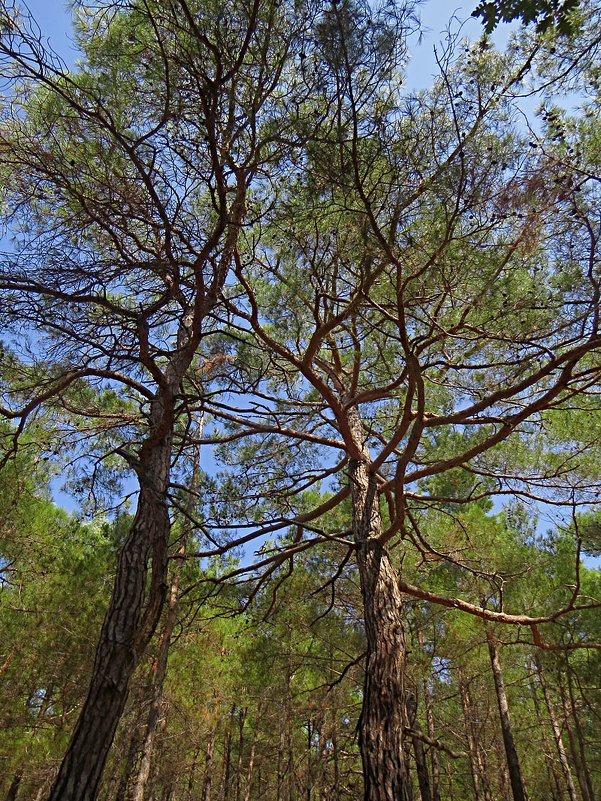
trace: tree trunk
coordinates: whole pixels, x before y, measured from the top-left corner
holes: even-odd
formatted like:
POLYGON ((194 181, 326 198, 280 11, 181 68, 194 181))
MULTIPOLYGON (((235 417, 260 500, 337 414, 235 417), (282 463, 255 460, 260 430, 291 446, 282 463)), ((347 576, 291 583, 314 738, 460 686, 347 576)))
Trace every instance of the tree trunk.
POLYGON ((350 467, 353 513, 353 531, 362 592, 367 648, 364 685, 363 705, 359 722, 359 742, 363 768, 365 801, 408 801, 408 784, 405 771, 403 742, 404 706, 405 637, 402 618, 402 599, 396 575, 386 551, 381 544, 382 526, 375 475, 370 473, 366 461, 351 460, 350 467))
POLYGON ((244 728, 247 712, 247 707, 239 710, 239 719, 238 723, 239 727, 239 739, 238 758, 236 782, 236 801, 240 801, 241 797, 241 780, 243 760, 244 734, 244 728))
MULTIPOLYGON (((179 588, 181 572, 183 567, 190 530, 189 519, 184 521, 184 531, 177 552, 172 575, 166 618, 160 634, 153 671, 153 679, 148 716, 142 749, 142 754, 133 794, 132 801, 143 801, 146 787, 149 779, 153 753, 164 696, 164 688, 172 637, 179 609, 179 588)), ((194 456, 194 462, 190 484, 193 491, 197 488, 200 466, 200 446, 196 445, 194 456)), ((192 515, 194 504, 194 496, 189 494, 186 509, 188 515, 192 515)), ((203 416, 201 415, 198 425, 197 439, 201 441, 203 428, 203 416)))
POLYGON ((107 756, 128 695, 130 681, 138 660, 154 631, 161 613, 167 579, 167 551, 170 523, 166 499, 171 453, 171 437, 170 432, 157 443, 141 449, 138 474, 141 485, 136 514, 119 558, 113 592, 100 634, 89 690, 48 801, 94 801, 107 756), (152 560, 151 586, 147 589, 148 560, 152 560))
POLYGON ((595 795, 591 775, 587 761, 585 743, 580 720, 580 716, 574 696, 574 691, 572 677, 572 669, 567 661, 566 668, 566 672, 568 688, 570 713, 573 721, 580 758, 580 762, 582 773, 582 777, 587 790, 586 795, 583 790, 583 797, 586 801, 595 801, 595 795))
POLYGON ((285 715, 281 715, 279 725, 279 738, 278 751, 277 774, 277 801, 284 801, 283 789, 284 787, 284 766, 286 737, 286 722, 285 715))
POLYGON ((259 732, 259 727, 262 709, 260 704, 257 710, 257 715, 254 728, 246 776, 246 780, 244 796, 244 801, 250 801, 252 784, 257 744, 259 732))
POLYGON ((194 790, 196 773, 196 769, 199 762, 201 750, 201 746, 198 746, 195 751, 190 768, 187 785, 187 793, 186 795, 187 801, 192 801, 194 794, 194 790))
POLYGON ((20 766, 15 772, 7 793, 6 797, 6 801, 16 801, 17 796, 19 788, 24 772, 24 767, 20 766))
MULTIPOLYGON (((424 694, 428 736, 431 741, 435 741, 436 737, 434 721, 434 716, 431 691, 430 686, 430 676, 426 675, 423 678, 422 683, 424 694)), ((441 801, 440 794, 440 771, 438 757, 438 752, 436 748, 430 748, 430 756, 432 775, 431 791, 432 795, 432 801, 441 801)), ((423 636, 422 632, 418 630, 417 636, 420 649, 423 654, 424 650, 423 636)))
POLYGON ((488 627, 486 633, 490 659, 498 705, 503 739, 512 792, 514 801, 527 801, 527 797, 523 783, 519 761, 512 728, 507 698, 498 651, 496 638, 488 627))
POLYGON ((334 781, 332 801, 340 801, 340 784, 339 761, 338 751, 337 730, 337 722, 336 720, 332 732, 332 750, 334 774, 334 781))
POLYGON ((215 721, 210 730, 205 753, 205 771, 203 780, 202 801, 210 801, 212 786, 213 773, 214 751, 215 747, 217 723, 215 721))
POLYGON ((570 801, 579 801, 570 767, 562 738, 561 729, 555 713, 540 661, 536 658, 534 659, 541 689, 550 720, 558 754, 562 767, 570 801))
MULTIPOLYGON (((150 703, 140 763, 132 797, 133 801, 143 801, 145 791, 149 778, 153 752, 163 700, 163 691, 166 674, 170 644, 177 617, 178 605, 179 572, 181 571, 181 563, 179 561, 171 587, 167 617, 159 638, 155 663, 153 667, 153 680, 150 703)), ((185 551, 185 544, 180 551, 185 551)))
POLYGON ((290 665, 288 665, 287 678, 287 709, 286 713, 287 725, 287 736, 288 764, 287 768, 288 780, 288 801, 295 801, 295 780, 294 757, 294 749, 293 728, 294 724, 291 688, 290 684, 291 678, 291 674, 290 665))
POLYGON ((473 731, 472 722, 473 711, 471 701, 469 697, 468 689, 461 670, 457 668, 458 683, 464 719, 464 725, 468 749, 469 759, 473 785, 475 801, 483 801, 483 793, 480 778, 480 767, 476 744, 473 731))
POLYGON ((305 788, 306 794, 306 801, 311 801, 312 777, 312 744, 313 730, 310 718, 307 722, 307 765, 306 784, 305 788))
POLYGON ((432 801, 432 796, 430 784, 430 780, 424 746, 423 739, 421 739, 422 731, 417 715, 417 698, 414 693, 408 692, 406 698, 408 724, 410 729, 418 781, 420 791, 421 801, 432 801))
POLYGON ((538 693, 538 688, 534 680, 532 664, 528 661, 528 667, 531 673, 529 682, 536 714, 541 733, 541 738, 544 752, 547 774, 552 801, 560 801, 563 795, 561 788, 558 774, 555 765, 555 761, 551 753, 551 749, 546 735, 547 727, 547 721, 544 720, 540 706, 540 701, 538 693))
POLYGON ((234 703, 230 709, 225 738, 224 752, 223 757, 221 773, 221 781, 219 791, 219 801, 226 801, 229 797, 230 774, 231 766, 231 749, 232 735, 235 711, 234 703))

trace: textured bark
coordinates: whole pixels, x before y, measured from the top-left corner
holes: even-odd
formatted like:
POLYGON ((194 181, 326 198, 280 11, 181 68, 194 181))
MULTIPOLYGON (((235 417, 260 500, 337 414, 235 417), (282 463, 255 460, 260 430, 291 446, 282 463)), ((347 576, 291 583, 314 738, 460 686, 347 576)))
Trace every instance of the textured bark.
POLYGON ((166 498, 172 438, 166 436, 146 450, 137 470, 141 485, 136 514, 119 557, 113 592, 100 634, 89 690, 56 780, 48 801, 91 801, 95 798, 108 753, 127 699, 130 681, 139 658, 157 625, 163 603, 167 572, 167 549, 170 527, 166 498), (147 592, 148 561, 153 560, 150 587, 147 592))
POLYGON ((491 630, 487 628, 487 641, 499 711, 504 746, 512 793, 514 801, 528 801, 522 778, 520 766, 511 723, 509 708, 499 656, 496 638, 491 630))
POLYGON ((351 460, 350 467, 353 513, 353 529, 362 594, 367 645, 363 703, 359 724, 359 740, 363 768, 365 801, 409 801, 408 783, 404 761, 404 678, 406 645, 402 618, 403 612, 402 599, 396 575, 386 551, 381 544, 382 526, 375 477, 369 470, 366 461, 351 460))

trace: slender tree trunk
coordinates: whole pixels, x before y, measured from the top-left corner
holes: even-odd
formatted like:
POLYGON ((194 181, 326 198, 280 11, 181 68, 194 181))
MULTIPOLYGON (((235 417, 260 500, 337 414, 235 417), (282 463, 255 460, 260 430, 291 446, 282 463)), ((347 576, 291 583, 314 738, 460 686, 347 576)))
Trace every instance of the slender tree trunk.
POLYGON ((421 727, 417 716, 417 698, 415 694, 411 692, 407 692, 406 696, 407 714, 408 725, 412 733, 411 736, 412 742, 421 801, 432 801, 432 797, 430 784, 430 780, 423 741, 420 736, 422 733, 421 727))
POLYGON ((579 801, 562 738, 561 729, 555 713, 540 661, 536 658, 534 659, 541 689, 551 724, 557 750, 562 767, 570 801, 579 801))
POLYGON ((317 795, 319 801, 328 801, 328 794, 326 785, 327 775, 327 762, 328 754, 326 728, 326 721, 325 708, 322 706, 320 718, 318 724, 318 754, 317 777, 317 786, 318 784, 317 795))
MULTIPOLYGON (((190 527, 187 518, 184 522, 184 530, 177 553, 172 577, 166 618, 160 634, 153 671, 153 681, 150 700, 150 704, 143 744, 140 764, 131 801, 143 801, 145 790, 150 774, 153 752, 163 703, 164 691, 171 641, 179 609, 179 588, 181 572, 183 567, 190 527)), ((191 490, 197 489, 200 466, 200 452, 198 444, 195 449, 191 483, 191 490)), ((192 515, 194 504, 194 496, 189 493, 186 508, 188 514, 192 515)), ((203 416, 201 415, 198 425, 197 440, 202 440, 203 416)))
POLYGON ((140 686, 134 690, 134 697, 130 706, 132 710, 129 716, 129 720, 123 725, 122 729, 129 730, 129 737, 123 744, 122 754, 125 754, 125 758, 115 759, 115 773, 109 784, 110 790, 105 796, 109 799, 115 799, 115 801, 127 801, 130 795, 128 789, 133 775, 138 753, 141 746, 141 739, 138 727, 139 710, 143 705, 143 687, 140 686))
POLYGON ((334 725, 332 733, 332 753, 333 759, 334 781, 332 801, 340 801, 340 784, 339 761, 337 731, 337 721, 334 725))
MULTIPOLYGON (((57 777, 48 801, 91 801, 95 799, 108 753, 127 699, 130 681, 138 660, 154 631, 159 619, 165 594, 167 574, 167 550, 170 528, 167 497, 171 452, 171 430, 156 440, 153 434, 141 449, 138 475, 141 485, 136 514, 119 557, 113 592, 100 634, 89 690, 57 777), (147 586, 148 559, 152 559, 152 572, 149 590, 147 586)), ((155 401, 156 418, 163 405, 155 401)), ((155 435, 160 429, 161 418, 156 421, 155 435)))
POLYGON ((284 787, 284 768, 286 739, 286 720, 285 715, 281 715, 279 723, 278 763, 277 764, 277 801, 284 801, 284 797, 283 793, 284 787))
POLYGON ((594 801, 594 798, 590 797, 585 779, 579 751, 577 745, 575 736, 570 718, 570 710, 566 703, 563 691, 562 689, 562 704, 564 713, 565 729, 567 733, 570 746, 570 751, 572 758, 583 801, 594 801))
POLYGON ((210 731, 205 753, 205 770, 203 782, 202 801, 210 801, 212 786, 213 773, 214 755, 216 736, 216 723, 213 723, 210 731))
POLYGON ((464 725, 468 749, 468 752, 474 792, 475 801, 483 801, 483 794, 481 786, 480 777, 479 762, 472 724, 472 715, 473 713, 471 701, 469 697, 467 685, 460 669, 457 669, 458 683, 464 719, 464 725))
POLYGON ((288 788, 288 801, 295 801, 296 792, 295 787, 294 748, 293 727, 294 723, 291 688, 291 671, 289 666, 287 674, 287 709, 286 713, 287 727, 287 766, 288 788))
POLYGON ((187 796, 186 794, 187 801, 192 801, 194 794, 194 790, 196 773, 197 765, 198 765, 201 751, 201 747, 199 745, 195 751, 192 761, 188 778, 187 789, 187 796))
MULTIPOLYGON (((404 706, 405 634, 403 628, 403 606, 396 573, 381 542, 382 526, 375 475, 369 471, 367 461, 351 460, 349 475, 351 483, 353 512, 353 529, 363 602, 367 649, 363 702, 359 725, 359 741, 363 768, 365 801, 409 801, 408 784, 404 761, 404 706)), ((362 435, 359 421, 352 419, 352 424, 358 439, 362 435)))
POLYGON ((239 741, 238 760, 236 782, 236 801, 240 801, 241 795, 241 779, 243 759, 244 735, 244 728, 247 712, 246 706, 243 710, 242 707, 239 712, 239 741))
POLYGON ((307 763, 306 788, 306 801, 311 801, 312 777, 312 742, 313 730, 310 718, 307 722, 307 763))
POLYGON ((559 801, 563 795, 560 784, 559 778, 551 752, 551 748, 546 735, 547 729, 547 722, 544 718, 540 706, 540 701, 538 693, 538 688, 534 679, 532 663, 528 662, 528 667, 530 671, 530 685, 533 701, 538 722, 541 732, 541 738, 544 750, 545 761, 552 801, 559 801))
POLYGON ((6 801, 16 801, 17 796, 19 788, 24 772, 24 767, 20 766, 15 772, 7 793, 6 797, 6 801))
POLYGON ((225 740, 224 753, 221 774, 221 783, 219 791, 219 797, 220 801, 226 801, 229 797, 229 791, 231 764, 231 748, 232 734, 235 710, 235 704, 233 704, 230 710, 225 740))
MULTIPOLYGON (((424 675, 422 682, 426 713, 428 736, 430 740, 435 741, 436 739, 432 698, 430 687, 430 676, 424 675)), ((430 756, 432 776, 431 790, 432 794, 432 801, 441 801, 440 794, 440 772, 437 748, 430 748, 430 756)), ((423 636, 422 632, 418 630, 417 636, 420 649, 423 654, 424 650, 423 636)))
POLYGON ((522 778, 520 766, 511 723, 508 701, 498 652, 497 641, 491 629, 487 628, 486 634, 490 659, 498 705, 503 739, 512 792, 514 801, 528 801, 522 778))
POLYGON ((595 796, 592 779, 587 760, 584 738, 580 721, 580 716, 574 696, 574 691, 572 677, 572 671, 568 662, 566 666, 566 671, 569 702, 571 717, 574 723, 574 728, 580 756, 580 762, 584 783, 587 789, 587 794, 582 793, 584 799, 590 801, 595 801, 595 796))
MULTIPOLYGON (((162 707, 164 683, 166 675, 170 644, 177 617, 178 605, 179 574, 181 570, 181 562, 178 562, 175 575, 171 585, 168 611, 166 620, 160 635, 155 662, 153 666, 153 681, 145 735, 142 747, 142 754, 132 797, 132 801, 143 801, 145 791, 149 778, 155 741, 162 707)), ((180 549, 182 556, 185 549, 185 544, 180 549)))
POLYGON ((257 710, 257 715, 254 728, 247 770, 244 797, 244 801, 250 801, 251 795, 252 783, 254 767, 259 731, 259 727, 261 715, 261 706, 260 704, 257 710))

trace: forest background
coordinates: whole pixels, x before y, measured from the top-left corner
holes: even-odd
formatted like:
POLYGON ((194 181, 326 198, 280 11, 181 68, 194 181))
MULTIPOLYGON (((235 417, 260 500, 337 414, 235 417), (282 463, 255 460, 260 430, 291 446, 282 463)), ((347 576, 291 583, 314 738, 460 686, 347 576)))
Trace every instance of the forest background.
POLYGON ((425 91, 404 90, 407 44, 420 33, 416 8, 399 4, 188 4, 118 3, 79 8, 77 33, 85 58, 67 68, 48 49, 37 27, 3 2, 1 54, 6 102, 0 137, 5 233, 0 286, 4 292, 2 516, 2 793, 14 798, 317 799, 561 799, 593 801, 599 791, 599 574, 581 561, 599 553, 599 332, 599 14, 592 4, 572 9, 571 23, 524 27, 499 51, 480 33, 472 44, 451 33, 438 49, 437 76, 425 91), (72 516, 51 503, 49 486, 56 470, 65 475, 82 508, 72 516), (535 518, 541 506, 561 510, 560 523, 541 530, 535 518))

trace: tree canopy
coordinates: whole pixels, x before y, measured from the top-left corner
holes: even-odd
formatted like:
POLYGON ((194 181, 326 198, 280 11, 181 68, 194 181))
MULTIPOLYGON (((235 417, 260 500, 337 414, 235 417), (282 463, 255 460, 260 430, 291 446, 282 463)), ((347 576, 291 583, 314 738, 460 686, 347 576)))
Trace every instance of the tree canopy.
MULTIPOLYGON (((98 629, 96 650, 73 673, 90 675, 87 693, 58 692, 62 666, 26 682, 29 701, 44 723, 72 696, 78 713, 60 722, 70 737, 39 790, 53 800, 126 796, 142 801, 157 773, 154 752, 195 767, 204 748, 203 799, 216 797, 213 764, 219 742, 224 788, 231 787, 233 741, 238 726, 237 799, 263 792, 255 766, 277 696, 285 704, 277 742, 277 770, 264 784, 278 800, 295 795, 300 729, 306 728, 304 780, 309 793, 359 793, 352 771, 362 773, 365 800, 411 799, 415 783, 424 801, 440 798, 441 779, 436 735, 432 670, 453 687, 475 798, 492 798, 474 697, 479 660, 487 664, 500 717, 497 760, 515 801, 525 798, 502 664, 532 693, 517 712, 547 719, 563 773, 555 786, 575 787, 552 699, 559 691, 573 737, 572 758, 584 801, 592 801, 587 735, 572 718, 581 700, 567 679, 551 687, 545 652, 564 659, 568 677, 581 678, 573 652, 598 650, 594 613, 601 603, 596 575, 581 564, 581 555, 596 553, 600 353, 599 196, 599 56, 601 20, 594 4, 482 4, 477 10, 491 31, 499 19, 534 21, 498 52, 486 35, 474 43, 449 35, 431 88, 414 94, 403 87, 411 40, 421 32, 416 8, 407 3, 169 0, 127 0, 74 7, 80 61, 70 69, 48 47, 27 10, 7 1, 0 4, 0 69, 8 100, 0 122, 0 166, 4 236, 0 267, 2 350, 2 480, 8 488, 7 521, 19 510, 2 558, 12 579, 24 570, 33 595, 40 591, 30 572, 46 568, 32 541, 41 518, 62 557, 48 602, 52 609, 71 559, 87 562, 90 624, 98 629), (45 471, 21 482, 22 466, 42 460, 62 470, 100 523, 69 519, 48 502, 45 471), (166 666, 172 653, 183 727, 204 715, 195 757, 162 743, 160 721, 171 681, 166 666), (343 725, 359 703, 358 745, 341 780, 343 725), (197 700, 184 654, 189 630, 190 649, 214 680, 197 700), (542 537, 531 521, 541 504, 565 511, 565 525, 542 537), (330 687, 309 711, 301 704, 302 687, 330 687), (225 667, 216 652, 234 639, 248 638, 225 667), (568 112, 554 100, 557 92, 577 93, 581 108, 568 112), (221 615, 229 620, 196 630, 194 619, 221 615), (498 653, 503 637, 519 649, 520 658, 498 653), (331 632, 309 625, 311 614, 331 620, 331 632), (279 665, 277 678, 264 679, 270 659, 279 665), (241 705, 234 682, 253 697, 241 705), (110 576, 110 597, 95 585, 110 576), (466 652, 452 652, 455 630, 466 652)), ((30 779, 15 769, 9 795, 30 779)), ((165 798, 177 790, 161 775, 165 798)))

